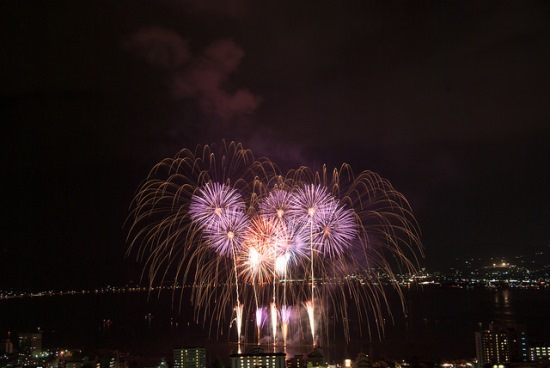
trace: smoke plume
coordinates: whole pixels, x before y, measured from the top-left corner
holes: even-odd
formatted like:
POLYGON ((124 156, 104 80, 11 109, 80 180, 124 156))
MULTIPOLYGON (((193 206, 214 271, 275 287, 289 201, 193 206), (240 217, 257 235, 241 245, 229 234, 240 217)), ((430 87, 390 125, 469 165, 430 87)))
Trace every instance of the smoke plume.
POLYGON ((208 116, 219 118, 224 123, 240 116, 253 113, 260 104, 261 99, 246 89, 242 88, 230 91, 226 88, 230 75, 237 70, 245 53, 232 39, 219 39, 204 48, 200 54, 195 56, 190 52, 187 41, 174 31, 158 27, 152 27, 139 30, 128 37, 123 43, 124 47, 153 66, 167 70, 168 83, 172 97, 176 99, 192 99, 196 100, 201 111, 208 116))

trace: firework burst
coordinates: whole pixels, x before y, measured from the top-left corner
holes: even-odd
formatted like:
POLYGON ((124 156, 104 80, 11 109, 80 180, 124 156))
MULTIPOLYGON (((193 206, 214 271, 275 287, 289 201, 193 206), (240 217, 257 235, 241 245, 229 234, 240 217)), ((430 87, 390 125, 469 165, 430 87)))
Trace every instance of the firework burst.
POLYGON ((292 205, 291 200, 292 202, 293 197, 289 191, 281 189, 275 189, 270 191, 266 197, 259 203, 259 208, 262 215, 267 218, 282 222, 286 224, 290 220, 288 213, 289 209, 292 205))
POLYGON ((188 213, 191 220, 197 224, 200 229, 209 229, 218 227, 228 216, 235 216, 236 213, 245 213, 245 205, 240 195, 236 190, 231 188, 227 185, 214 182, 208 182, 204 187, 198 188, 197 193, 191 197, 188 213))
MULTIPOLYGON (((264 311, 269 309, 273 341, 280 330, 285 345, 289 329, 308 325, 313 343, 327 331, 330 316, 339 316, 348 338, 348 305, 354 302, 360 321, 365 321, 370 332, 369 322, 375 319, 377 330, 381 335, 385 313, 392 313, 386 307, 384 286, 377 276, 383 274, 390 280, 395 280, 394 269, 398 266, 402 272, 416 272, 417 255, 421 254, 419 230, 408 202, 388 181, 366 170, 356 177, 348 164, 339 169, 314 171, 304 166, 283 175, 269 159, 255 159, 251 151, 239 144, 223 142, 219 145, 200 146, 193 152, 183 149, 173 158, 163 160, 154 167, 134 198, 129 219, 129 253, 135 251, 137 258, 145 260, 144 274, 152 286, 170 276, 176 283, 193 284, 189 296, 198 317, 218 322, 209 329, 222 329, 225 321, 236 320, 238 342, 251 331, 256 330, 259 338, 264 311), (305 310, 307 321, 291 327, 290 310, 305 310), (245 324, 255 312, 256 318, 255 328, 245 324)), ((402 297, 400 289, 394 281, 395 290, 402 297)))
POLYGON ((234 254, 238 253, 245 240, 246 232, 249 228, 250 224, 249 218, 242 211, 232 211, 224 214, 224 215, 221 219, 217 220, 215 224, 211 224, 203 230, 203 236, 206 244, 219 254, 227 257, 231 257, 234 254))
POLYGON ((288 214, 295 222, 304 226, 310 224, 310 223, 317 227, 317 223, 324 217, 326 211, 333 205, 334 199, 329 193, 327 189, 319 185, 309 184, 304 184, 297 188, 292 194, 288 209, 288 214))
POLYGON ((357 239, 358 229, 353 212, 336 203, 335 201, 331 201, 319 215, 317 220, 314 224, 313 235, 313 245, 320 253, 325 255, 330 258, 334 258, 352 246, 353 242, 357 239))

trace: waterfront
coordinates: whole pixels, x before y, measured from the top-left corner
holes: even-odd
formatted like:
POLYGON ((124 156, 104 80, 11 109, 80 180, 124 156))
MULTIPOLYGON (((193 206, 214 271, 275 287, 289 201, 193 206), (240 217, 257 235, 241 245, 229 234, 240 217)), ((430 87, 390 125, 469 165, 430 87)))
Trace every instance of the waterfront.
MULTIPOLYGON (((208 347, 213 358, 225 361, 231 348, 227 334, 235 332, 226 328, 223 335, 209 336, 208 326, 193 321, 192 309, 184 304, 179 312, 178 297, 173 304, 171 291, 163 291, 158 298, 156 293, 148 296, 146 292, 45 296, 19 299, 15 298, 0 301, 0 332, 4 337, 9 330, 13 333, 40 330, 44 333, 43 341, 46 348, 59 347, 81 348, 92 352, 99 349, 116 349, 137 355, 154 357, 169 356, 173 348, 188 345, 203 345, 208 347)), ((490 321, 526 323, 530 339, 534 342, 549 341, 550 337, 547 314, 550 309, 550 290, 494 289, 453 289, 429 287, 422 289, 403 289, 407 302, 407 317, 402 312, 393 293, 388 293, 394 317, 394 323, 386 320, 385 336, 379 341, 375 333, 371 340, 365 332, 360 337, 358 325, 354 320, 350 321, 352 339, 348 344, 344 344, 341 331, 333 331, 329 345, 324 347, 325 355, 331 360, 338 361, 345 357, 355 357, 360 352, 365 352, 375 359, 387 358, 410 359, 415 356, 424 359, 450 359, 471 358, 475 356, 474 332, 481 322, 485 328, 490 321)), ((311 348, 294 346, 288 353, 307 353, 311 348)))

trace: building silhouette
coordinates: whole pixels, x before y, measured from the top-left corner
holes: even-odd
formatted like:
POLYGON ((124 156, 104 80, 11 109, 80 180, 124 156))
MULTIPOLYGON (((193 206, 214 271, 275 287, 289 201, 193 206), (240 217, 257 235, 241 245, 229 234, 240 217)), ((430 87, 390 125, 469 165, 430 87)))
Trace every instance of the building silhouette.
POLYGON ((286 364, 287 368, 307 368, 307 359, 303 354, 299 354, 287 360, 286 364))
POLYGON ((371 360, 370 360, 369 356, 363 353, 359 353, 355 360, 354 360, 352 364, 352 368, 371 368, 372 366, 371 360))
POLYGON ((326 365, 324 356, 323 351, 320 347, 315 347, 312 352, 308 354, 308 366, 317 367, 326 365))
POLYGON ((2 340, 0 347, 0 353, 12 354, 14 352, 12 340, 11 342, 11 334, 9 331, 8 334, 7 338, 2 340))

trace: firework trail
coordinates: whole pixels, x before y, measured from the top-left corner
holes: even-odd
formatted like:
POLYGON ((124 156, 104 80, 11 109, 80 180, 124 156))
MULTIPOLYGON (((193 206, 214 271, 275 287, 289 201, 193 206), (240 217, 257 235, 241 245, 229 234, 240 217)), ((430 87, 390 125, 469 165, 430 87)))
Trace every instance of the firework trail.
POLYGON ((312 300, 311 300, 304 303, 307 313, 310 327, 310 331, 312 336, 313 345, 315 346, 315 324, 314 320, 315 320, 314 308, 314 304, 312 300))
POLYGON ((288 335, 288 328, 290 320, 291 312, 290 308, 288 306, 284 305, 281 308, 281 325, 283 340, 283 345, 286 346, 287 339, 288 335))
POLYGON ((242 304, 238 304, 235 308, 237 325, 237 331, 238 335, 237 336, 237 341, 239 345, 241 341, 242 324, 243 310, 243 306, 242 304))
POLYGON ((270 306, 270 315, 271 319, 272 333, 273 342, 274 346, 276 344, 277 324, 277 310, 275 302, 272 302, 270 306))
POLYGON ((260 307, 256 309, 256 315, 255 313, 256 318, 257 336, 258 346, 261 342, 261 329, 263 325, 264 319, 264 309, 261 307, 260 307))
MULTIPOLYGON (((287 342, 292 308, 305 308, 313 343, 326 331, 331 315, 343 325, 345 336, 349 338, 348 305, 353 302, 360 321, 365 321, 370 335, 370 320, 374 321, 378 336, 382 335, 384 317, 392 313, 387 307, 385 290, 380 275, 390 281, 398 295, 403 299, 394 271, 414 273, 421 250, 418 226, 406 198, 392 187, 390 182, 369 171, 365 171, 356 176, 348 165, 342 165, 339 169, 314 171, 306 166, 283 174, 269 159, 257 159, 239 143, 222 143, 200 146, 193 152, 184 148, 173 158, 168 158, 155 165, 135 196, 129 218, 129 253, 135 253, 138 259, 145 261, 143 277, 148 278, 151 287, 169 277, 175 282, 191 285, 189 298, 195 309, 196 319, 202 318, 211 331, 223 328, 224 321, 236 320, 238 344, 248 334, 247 317, 256 313, 256 329, 259 341, 264 310, 270 310, 272 334, 275 344, 280 321, 283 344, 287 342)), ((180 303, 185 296, 182 288, 180 303)))

